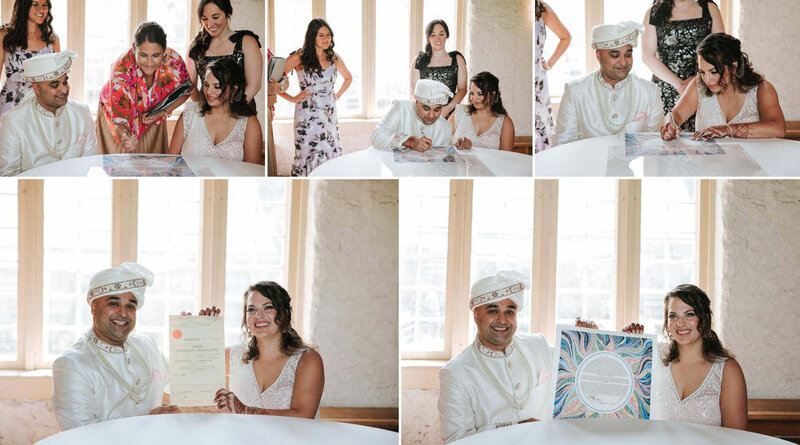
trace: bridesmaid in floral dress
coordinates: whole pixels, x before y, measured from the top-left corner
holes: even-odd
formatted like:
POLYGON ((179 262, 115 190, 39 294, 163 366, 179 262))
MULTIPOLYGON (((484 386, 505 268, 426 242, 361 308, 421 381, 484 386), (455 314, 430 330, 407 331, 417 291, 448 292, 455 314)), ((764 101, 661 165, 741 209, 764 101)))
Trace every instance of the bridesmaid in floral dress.
POLYGON ((0 28, 0 54, 7 79, 0 93, 0 115, 14 107, 31 88, 30 83, 24 80, 22 76, 23 71, 22 62, 37 55, 60 52, 60 42, 58 36, 53 32, 50 0, 17 0, 14 4, 11 22, 0 28))
POLYGON ((554 127, 553 113, 550 100, 547 73, 567 49, 571 41, 571 35, 548 4, 540 0, 536 0, 535 7, 536 20, 535 29, 536 41, 535 64, 535 127, 536 131, 535 152, 539 152, 550 147, 550 136, 554 127), (559 42, 554 52, 548 60, 544 59, 543 52, 546 36, 545 26, 551 30, 559 38, 559 42))
POLYGON ((342 154, 342 148, 339 135, 336 103, 352 83, 352 76, 341 57, 333 51, 334 44, 332 31, 325 19, 317 18, 309 22, 303 48, 291 54, 287 60, 285 67, 285 74, 297 69, 301 91, 298 95, 292 96, 286 93, 279 94, 285 99, 295 104, 295 115, 294 122, 296 151, 291 173, 292 176, 306 176, 321 164, 342 154), (337 73, 341 73, 344 80, 338 92, 334 92, 337 73))

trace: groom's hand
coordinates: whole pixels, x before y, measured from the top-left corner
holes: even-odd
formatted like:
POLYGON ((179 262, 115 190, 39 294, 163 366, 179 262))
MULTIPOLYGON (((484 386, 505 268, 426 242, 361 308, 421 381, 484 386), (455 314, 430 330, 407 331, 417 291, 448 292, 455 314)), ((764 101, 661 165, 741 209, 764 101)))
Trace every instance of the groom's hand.
POLYGON ((432 145, 431 139, 425 137, 419 138, 411 137, 404 143, 407 147, 417 151, 423 152, 431 149, 432 145))

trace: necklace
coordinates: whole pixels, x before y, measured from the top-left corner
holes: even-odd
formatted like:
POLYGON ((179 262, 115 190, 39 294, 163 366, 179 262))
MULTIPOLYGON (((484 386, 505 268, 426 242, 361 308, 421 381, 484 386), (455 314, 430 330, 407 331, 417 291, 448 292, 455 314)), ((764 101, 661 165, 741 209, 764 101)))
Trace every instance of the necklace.
POLYGON ((480 364, 483 372, 490 380, 498 391, 512 408, 519 410, 524 409, 528 402, 533 382, 532 370, 530 364, 522 351, 516 344, 516 340, 513 340, 514 349, 518 351, 522 359, 527 378, 527 390, 523 399, 518 401, 516 395, 506 391, 488 367, 478 349, 477 341, 473 343, 473 353, 480 364))
MULTIPOLYGON (((42 136, 45 147, 50 155, 51 156, 56 159, 61 160, 66 153, 69 147, 69 143, 72 139, 72 135, 68 112, 64 109, 60 114, 66 114, 65 121, 67 128, 67 143, 62 150, 57 150, 57 145, 63 140, 59 138, 54 148, 44 137, 45 134, 43 130, 39 115, 41 113, 37 110, 32 110, 39 134, 42 136)), ((34 108, 38 108, 39 106, 38 102, 35 101, 34 108)), ((54 118, 56 119, 59 117, 54 114, 54 118)))
POLYGON ((137 405, 143 402, 146 398, 150 391, 151 377, 149 368, 144 360, 132 343, 128 344, 137 359, 145 369, 147 376, 141 392, 137 392, 133 385, 129 384, 113 367, 103 355, 100 349, 96 343, 100 339, 90 338, 88 342, 93 353, 104 369, 109 372, 126 391, 128 395, 137 405))
MULTIPOLYGON (((625 118, 620 125, 615 126, 608 120, 608 109, 600 91, 601 87, 599 78, 601 75, 599 71, 594 77, 594 87, 598 104, 600 108, 601 119, 606 130, 611 134, 618 134, 627 124, 630 120, 633 109, 634 90, 632 90, 628 96, 625 118)), ((625 90, 629 88, 632 81, 630 80, 619 90, 620 94, 624 94, 625 90)))

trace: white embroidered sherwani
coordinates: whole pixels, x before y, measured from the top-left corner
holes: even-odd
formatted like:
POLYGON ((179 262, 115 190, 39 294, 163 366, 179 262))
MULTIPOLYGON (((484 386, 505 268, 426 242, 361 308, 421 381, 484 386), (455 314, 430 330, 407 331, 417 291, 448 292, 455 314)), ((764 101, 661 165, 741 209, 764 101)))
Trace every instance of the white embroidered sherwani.
POLYGON ((168 364, 151 337, 144 335, 130 334, 122 347, 113 346, 99 340, 91 328, 53 363, 53 390, 51 401, 59 425, 65 430, 88 424, 125 417, 144 415, 161 405, 165 386, 168 378, 168 364), (137 403, 129 394, 127 390, 104 365, 91 346, 90 341, 99 347, 100 353, 125 382, 134 386, 134 395, 143 399, 137 403))
POLYGON ((372 135, 372 145, 377 149, 389 150, 394 149, 407 149, 401 145, 411 137, 419 138, 424 136, 432 140, 432 146, 439 146, 450 145, 452 129, 450 123, 441 117, 430 125, 425 125, 416 114, 415 102, 403 100, 404 101, 394 101, 391 108, 383 119, 378 124, 372 135))
POLYGON ((16 175, 34 167, 65 159, 98 154, 98 150, 94 124, 89 109, 86 105, 70 101, 53 114, 42 107, 35 97, 23 99, 17 106, 0 117, 0 175, 5 176, 16 175))
POLYGON ((560 145, 579 140, 612 134, 603 122, 603 110, 611 128, 622 128, 613 134, 626 133, 659 132, 664 116, 660 91, 655 84, 631 74, 613 86, 605 81, 598 70, 566 84, 558 112, 556 131, 554 137, 554 145, 560 145))
POLYGON ((504 352, 494 351, 483 346, 478 338, 472 344, 451 360, 439 371, 440 391, 438 403, 441 437, 444 442, 450 442, 478 432, 518 423, 529 418, 544 420, 552 418, 553 403, 550 387, 553 364, 552 352, 545 338, 539 334, 517 334, 504 352), (525 406, 513 407, 496 386, 495 380, 510 397, 521 405, 527 400, 525 406), (530 383, 526 363, 530 368, 530 383), (491 376, 483 368, 484 363, 491 376))

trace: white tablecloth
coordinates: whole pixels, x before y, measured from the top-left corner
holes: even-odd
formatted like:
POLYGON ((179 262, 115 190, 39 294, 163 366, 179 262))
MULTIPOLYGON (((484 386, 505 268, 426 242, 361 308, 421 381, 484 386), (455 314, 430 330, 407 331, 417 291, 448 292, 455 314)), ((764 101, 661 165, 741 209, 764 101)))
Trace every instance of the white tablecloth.
POLYGON ((59 433, 37 443, 44 445, 62 445, 71 444, 82 445, 101 444, 120 445, 189 444, 193 445, 210 444, 218 445, 237 444, 249 445, 266 444, 323 444, 327 445, 352 444, 398 445, 398 434, 390 431, 356 425, 335 422, 284 417, 224 414, 163 414, 132 417, 97 423, 59 433))
POLYGON ((535 154, 536 177, 584 176, 696 176, 700 177, 757 176, 800 176, 800 142, 784 139, 744 139, 722 138, 715 140, 727 153, 715 155, 630 156, 625 155, 624 135, 596 137, 554 147, 535 154))
POLYGON ((788 442, 771 437, 739 430, 686 423, 651 420, 576 419, 534 422, 490 430, 453 442, 459 445, 511 444, 515 443, 556 445, 561 444, 613 445, 622 444, 650 445, 701 444, 748 445, 788 444, 788 442))
MULTIPOLYGON (((103 154, 63 160, 30 169, 18 175, 28 177, 75 176, 86 176, 90 175, 107 176, 103 169, 103 154)), ((243 162, 205 157, 191 156, 183 156, 187 164, 193 171, 196 176, 217 176, 221 177, 234 176, 254 176, 261 177, 265 176, 265 168, 261 165, 243 162)), ((114 155, 118 157, 127 155, 114 155)))
POLYGON ((532 173, 532 157, 527 155, 514 152, 480 148, 473 148, 469 150, 457 150, 459 154, 464 157, 466 162, 442 163, 399 163, 394 161, 393 152, 386 150, 379 150, 371 147, 368 149, 341 156, 325 163, 316 168, 310 175, 316 177, 364 177, 368 178, 379 177, 418 176, 456 177, 469 176, 519 176, 530 177, 532 173))

